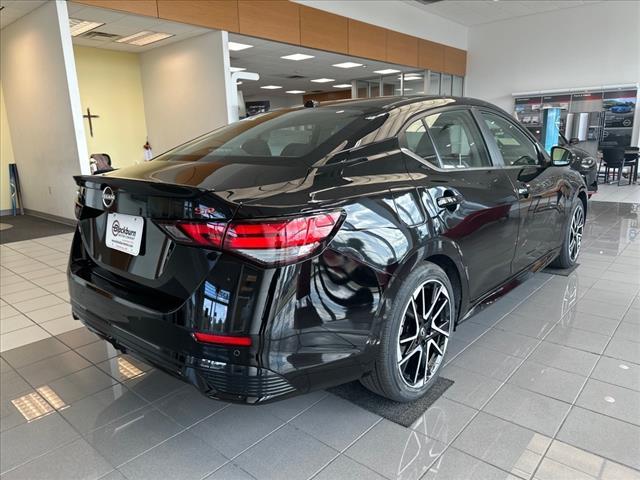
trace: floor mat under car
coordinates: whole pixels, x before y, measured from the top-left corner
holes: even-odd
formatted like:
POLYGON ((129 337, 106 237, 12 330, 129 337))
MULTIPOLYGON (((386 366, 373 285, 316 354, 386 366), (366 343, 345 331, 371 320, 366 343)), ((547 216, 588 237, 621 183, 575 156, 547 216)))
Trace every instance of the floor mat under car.
POLYGON ((423 397, 413 402, 403 403, 393 401, 375 394, 366 389, 360 382, 356 381, 328 389, 327 391, 353 403, 373 413, 405 427, 411 427, 420 417, 454 382, 443 377, 439 377, 434 384, 423 397))
POLYGON ((564 276, 568 276, 580 265, 577 263, 572 266, 568 268, 564 269, 560 268, 555 268, 548 266, 542 270, 545 273, 564 276))
POLYGON ((29 215, 10 216, 0 216, 0 244, 15 242, 73 232, 75 227, 29 215))

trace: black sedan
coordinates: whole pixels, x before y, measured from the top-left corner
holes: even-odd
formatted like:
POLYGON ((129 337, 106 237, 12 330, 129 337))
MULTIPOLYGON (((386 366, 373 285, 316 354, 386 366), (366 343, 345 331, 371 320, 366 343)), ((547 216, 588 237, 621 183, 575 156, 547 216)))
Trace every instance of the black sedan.
POLYGON ((396 401, 411 401, 423 395, 436 380, 456 324, 550 263, 567 268, 578 258, 587 207, 587 189, 581 176, 569 167, 571 152, 556 146, 549 157, 532 136, 505 112, 485 102, 465 98, 399 97, 340 102, 311 108, 277 111, 255 116, 207 134, 145 163, 102 175, 77 177, 79 192, 76 209, 78 225, 71 251, 68 273, 73 316, 117 347, 193 384, 211 397, 247 403, 263 402, 359 379, 369 389, 396 401))

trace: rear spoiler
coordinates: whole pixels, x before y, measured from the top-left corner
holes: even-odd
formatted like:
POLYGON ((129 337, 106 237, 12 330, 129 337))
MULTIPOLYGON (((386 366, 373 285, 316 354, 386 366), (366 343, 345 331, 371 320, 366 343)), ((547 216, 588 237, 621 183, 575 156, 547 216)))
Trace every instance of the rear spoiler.
POLYGON ((73 177, 78 186, 92 189, 101 190, 108 186, 113 187, 128 192, 156 196, 167 196, 185 198, 195 198, 210 191, 196 187, 179 185, 167 183, 152 181, 114 177, 99 175, 78 175, 73 177))

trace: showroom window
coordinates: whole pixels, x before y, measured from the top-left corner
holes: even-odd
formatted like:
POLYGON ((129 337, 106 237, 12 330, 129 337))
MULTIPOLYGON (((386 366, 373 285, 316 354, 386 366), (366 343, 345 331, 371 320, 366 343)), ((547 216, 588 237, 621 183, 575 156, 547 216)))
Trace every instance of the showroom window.
POLYGON ((464 77, 451 75, 427 70, 420 70, 411 72, 397 73, 391 75, 359 80, 356 80, 357 98, 370 98, 382 95, 420 95, 424 94, 450 96, 463 96, 464 92, 464 77))
POLYGON ((440 165, 437 156, 435 149, 427 131, 424 123, 422 119, 418 119, 409 125, 406 129, 404 135, 407 148, 422 158, 431 163, 438 166, 440 165))
POLYGON ((537 149, 534 144, 518 127, 508 120, 498 115, 488 112, 480 112, 490 130, 502 155, 505 165, 537 165, 539 162, 537 149))
POLYGON ((440 95, 440 81, 441 77, 440 73, 436 72, 429 72, 429 83, 428 94, 433 95, 440 95))
POLYGON ((491 166, 490 158, 481 135, 469 111, 465 110, 454 110, 430 115, 424 118, 440 158, 441 163, 444 168, 479 168, 491 166))

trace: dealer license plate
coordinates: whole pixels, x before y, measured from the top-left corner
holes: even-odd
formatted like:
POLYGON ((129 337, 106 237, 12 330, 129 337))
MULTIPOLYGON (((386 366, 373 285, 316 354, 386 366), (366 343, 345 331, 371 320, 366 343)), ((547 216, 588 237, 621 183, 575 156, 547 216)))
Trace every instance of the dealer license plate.
POLYGON ((135 256, 139 255, 144 225, 144 219, 141 217, 115 213, 109 213, 107 218, 106 237, 106 243, 107 247, 124 252, 131 255, 135 256))

